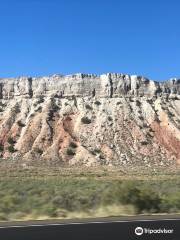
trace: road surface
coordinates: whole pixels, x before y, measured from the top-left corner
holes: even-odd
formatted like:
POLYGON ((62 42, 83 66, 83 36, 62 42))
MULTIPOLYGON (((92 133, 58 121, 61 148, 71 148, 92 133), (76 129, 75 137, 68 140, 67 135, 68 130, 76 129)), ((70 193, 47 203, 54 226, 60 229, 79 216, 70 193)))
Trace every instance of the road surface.
POLYGON ((97 219, 80 220, 54 221, 35 221, 23 222, 1 223, 0 226, 0 239, 5 240, 77 240, 132 240, 140 239, 167 240, 180 240, 180 216, 171 216, 158 216, 148 217, 144 216, 138 217, 111 218, 97 219), (135 228, 140 227, 142 231, 135 233, 135 228), (159 232, 158 234, 157 229, 159 232))

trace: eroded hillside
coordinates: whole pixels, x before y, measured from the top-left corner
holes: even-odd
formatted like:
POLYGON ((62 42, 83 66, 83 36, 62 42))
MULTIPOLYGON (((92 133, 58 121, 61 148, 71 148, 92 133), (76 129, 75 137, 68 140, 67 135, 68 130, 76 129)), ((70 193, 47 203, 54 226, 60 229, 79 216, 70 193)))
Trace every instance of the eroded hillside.
POLYGON ((142 77, 132 76, 120 74, 106 74, 101 76, 77 74, 66 76, 55 75, 51 77, 35 78, 0 79, 0 148, 1 158, 21 159, 25 164, 32 164, 39 160, 52 164, 83 164, 88 166, 97 165, 123 165, 150 166, 154 165, 163 166, 175 165, 180 163, 180 80, 174 79, 161 83, 155 82, 142 77))

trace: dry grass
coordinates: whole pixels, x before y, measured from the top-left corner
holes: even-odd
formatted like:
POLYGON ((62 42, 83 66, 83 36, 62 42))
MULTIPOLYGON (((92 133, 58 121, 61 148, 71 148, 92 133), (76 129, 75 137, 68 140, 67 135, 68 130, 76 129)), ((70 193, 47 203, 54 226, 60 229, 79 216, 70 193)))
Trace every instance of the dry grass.
POLYGON ((102 217, 151 213, 176 213, 180 212, 180 186, 179 169, 144 169, 104 167, 89 168, 85 167, 75 167, 71 168, 65 167, 28 166, 20 163, 15 164, 13 161, 2 161, 0 165, 0 221, 19 220, 44 219, 57 218, 75 218, 102 217))

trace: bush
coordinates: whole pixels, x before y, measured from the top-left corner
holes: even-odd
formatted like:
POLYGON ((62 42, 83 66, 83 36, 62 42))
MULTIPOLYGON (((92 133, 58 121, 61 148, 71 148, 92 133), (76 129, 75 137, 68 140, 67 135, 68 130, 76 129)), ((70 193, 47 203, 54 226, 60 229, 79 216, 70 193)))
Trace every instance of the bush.
POLYGON ((143 141, 142 140, 141 145, 148 145, 148 142, 147 141, 143 141))
POLYGON ((172 112, 168 111, 168 113, 167 113, 169 117, 175 117, 175 116, 172 112))
POLYGON ((94 104, 98 106, 101 105, 101 102, 97 100, 97 101, 94 102, 94 104))
POLYGON ((43 154, 43 150, 38 148, 35 148, 35 150, 38 154, 42 155, 43 154))
POLYGON ((14 108, 14 110, 16 114, 21 112, 19 105, 16 105, 14 108))
POLYGON ((117 102, 116 105, 118 105, 123 104, 121 102, 117 102))
POLYGON ((74 142, 70 142, 69 147, 72 148, 77 148, 77 144, 74 142))
POLYGON ((13 145, 9 145, 11 146, 8 146, 8 151, 11 153, 13 153, 17 151, 15 150, 13 145))
POLYGON ((76 155, 75 154, 75 150, 71 148, 67 148, 67 152, 66 150, 67 155, 72 156, 76 155))
POLYGON ((164 197, 162 200, 161 204, 161 208, 163 212, 173 212, 171 213, 175 212, 173 213, 179 212, 180 208, 180 193, 178 192, 174 193, 172 193, 165 196, 164 197))
POLYGON ((136 100, 136 106, 140 106, 139 107, 141 106, 141 102, 138 100, 136 100))
POLYGON ((8 143, 12 145, 15 144, 15 139, 14 141, 12 137, 9 137, 7 141, 8 143))
POLYGON ((1 143, 0 145, 0 152, 3 152, 4 148, 4 147, 1 143))
POLYGON ((91 122, 91 120, 87 117, 83 117, 82 119, 81 117, 81 122, 84 124, 90 124, 91 122))
MULTIPOLYGON (((67 177, 60 176, 50 177, 41 175, 41 172, 32 178, 22 178, 21 176, 13 178, 2 178, 0 182, 0 193, 1 197, 0 206, 0 220, 13 220, 13 216, 19 216, 19 218, 24 219, 22 217, 30 214, 36 218, 43 215, 53 217, 65 215, 72 211, 83 211, 87 213, 93 210, 95 211, 99 208, 104 211, 108 205, 110 210, 107 214, 111 215, 112 205, 121 206, 119 207, 131 206, 135 209, 137 214, 148 213, 166 213, 171 212, 176 213, 180 212, 180 194, 179 190, 180 184, 180 179, 163 181, 161 180, 154 181, 140 180, 119 180, 110 178, 101 180, 96 178, 96 174, 88 178, 87 172, 82 171, 80 176, 84 177, 83 178, 71 175, 67 177)), ((126 207, 126 214, 129 214, 128 210, 126 207)))
POLYGON ((139 116, 139 118, 142 122, 144 119, 144 117, 143 116, 139 116))
POLYGON ((113 120, 111 116, 108 116, 108 121, 112 121, 113 120))
POLYGON ((52 107, 54 112, 56 112, 60 110, 60 107, 58 105, 54 104, 53 107, 52 107))
POLYGON ((151 189, 148 189, 144 188, 146 189, 141 189, 138 195, 137 201, 134 203, 137 208, 138 212, 141 213, 147 212, 151 213, 155 213, 159 212, 160 208, 161 199, 160 198, 157 192, 156 192, 151 189))
POLYGON ((130 204, 134 205, 137 211, 137 213, 144 213, 148 212, 151 213, 155 213, 160 211, 160 208, 161 200, 157 192, 155 191, 150 187, 145 185, 145 184, 141 186, 143 187, 137 186, 135 186, 135 184, 131 182, 132 183, 124 184, 123 186, 122 193, 120 197, 121 202, 125 204, 130 204))
POLYGON ((23 123, 19 120, 20 121, 17 121, 18 126, 23 127, 25 127, 25 124, 23 123))
POLYGON ((91 110, 93 109, 90 105, 86 104, 85 107, 86 109, 91 110))

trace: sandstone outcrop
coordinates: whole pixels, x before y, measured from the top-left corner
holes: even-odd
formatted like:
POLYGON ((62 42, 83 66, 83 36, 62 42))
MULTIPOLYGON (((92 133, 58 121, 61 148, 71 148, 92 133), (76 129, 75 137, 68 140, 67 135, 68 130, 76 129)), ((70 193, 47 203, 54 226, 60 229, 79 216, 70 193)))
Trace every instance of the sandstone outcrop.
POLYGON ((156 165, 164 166, 180 163, 180 79, 173 79, 163 82, 156 82, 143 77, 109 73, 100 76, 89 74, 79 74, 63 76, 61 75, 55 75, 48 77, 30 78, 32 77, 23 77, 11 79, 0 79, 0 150, 1 158, 6 158, 19 159, 28 164, 32 164, 40 159, 51 164, 68 164, 72 165, 76 164, 93 165, 143 165, 147 166, 156 165))

